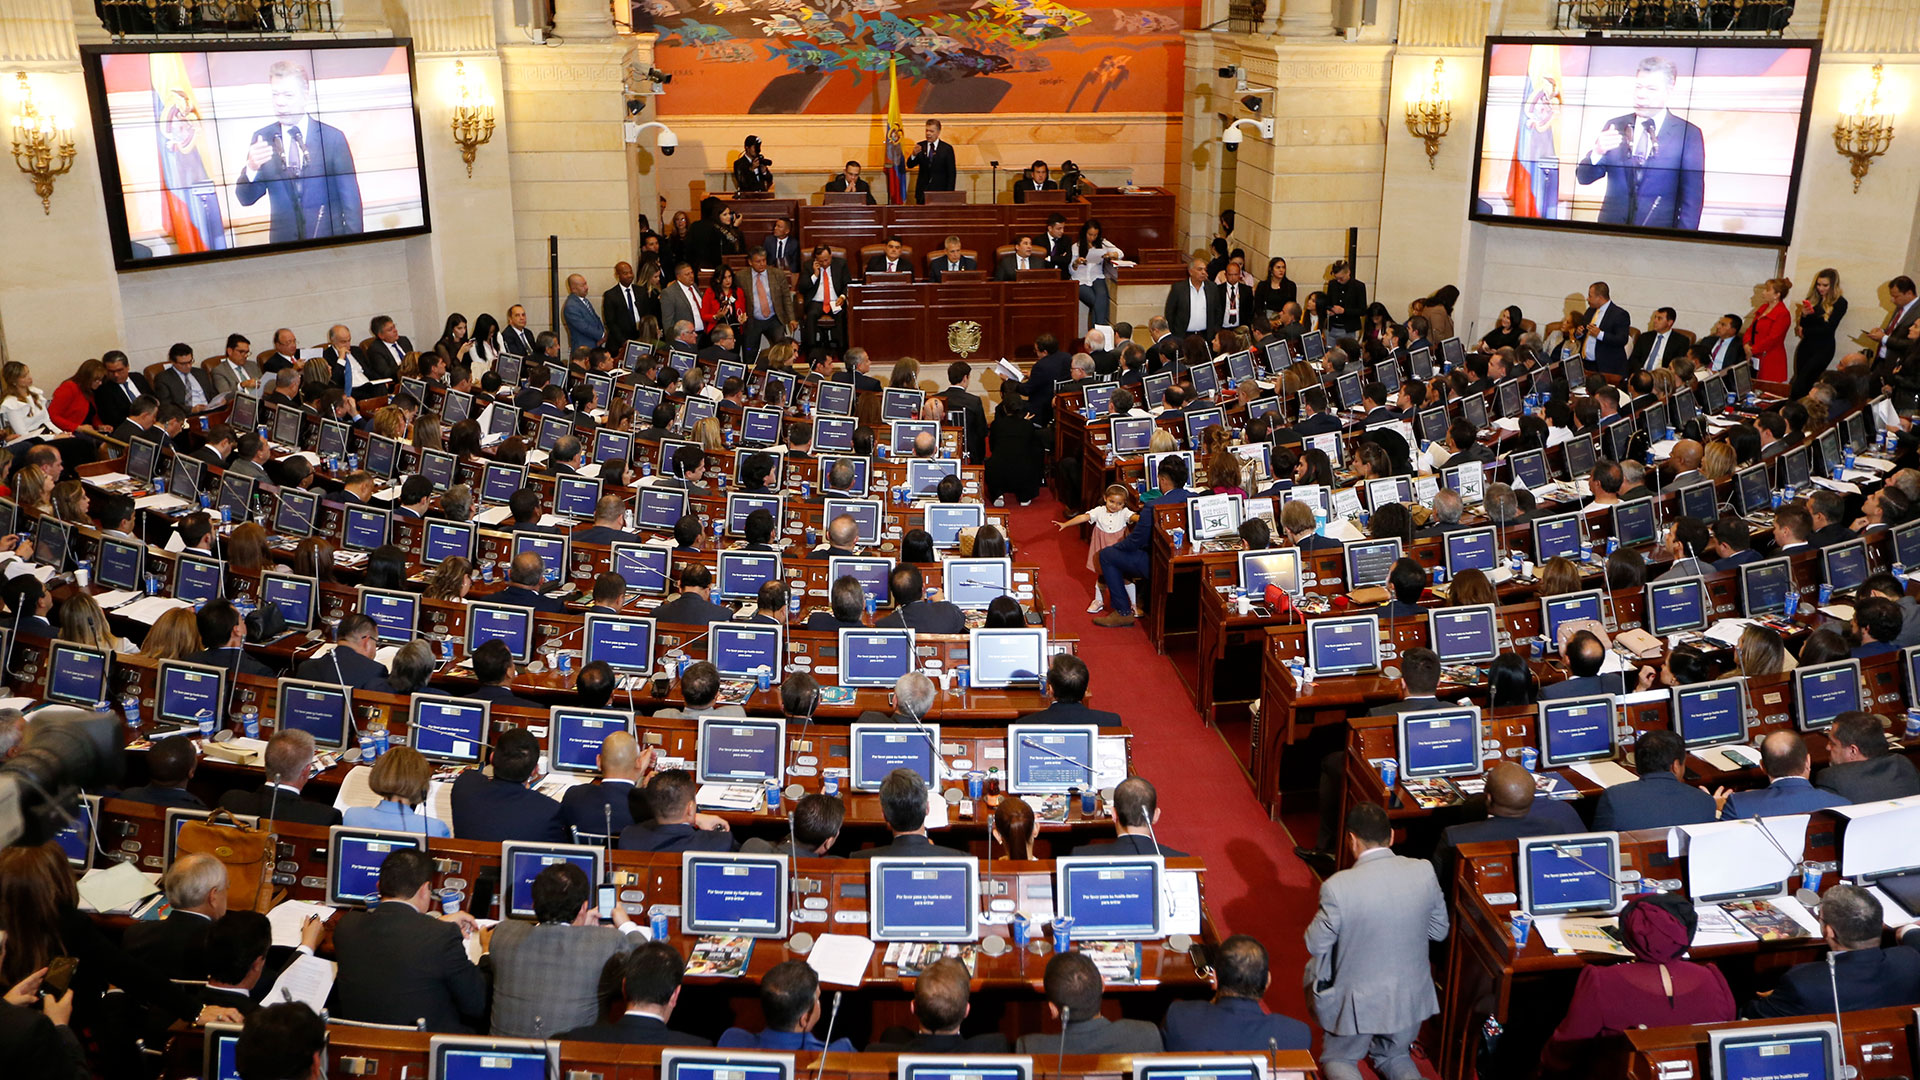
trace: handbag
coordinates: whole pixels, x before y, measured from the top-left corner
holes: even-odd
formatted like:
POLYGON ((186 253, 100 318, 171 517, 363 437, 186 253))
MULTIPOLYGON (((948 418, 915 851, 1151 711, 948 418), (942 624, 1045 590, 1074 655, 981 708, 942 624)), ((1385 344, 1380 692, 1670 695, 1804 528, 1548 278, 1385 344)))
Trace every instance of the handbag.
POLYGON ((187 821, 180 828, 176 846, 178 854, 207 854, 218 860, 226 867, 228 876, 228 906, 230 910, 270 911, 282 897, 274 888, 273 880, 275 840, 270 831, 243 823, 228 811, 216 810, 208 818, 187 821))

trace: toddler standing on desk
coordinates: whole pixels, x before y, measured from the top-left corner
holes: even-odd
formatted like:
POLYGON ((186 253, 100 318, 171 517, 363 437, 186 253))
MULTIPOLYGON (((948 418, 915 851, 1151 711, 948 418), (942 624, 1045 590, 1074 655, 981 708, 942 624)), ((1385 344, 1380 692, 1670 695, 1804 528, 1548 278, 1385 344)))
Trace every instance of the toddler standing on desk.
POLYGON ((1138 515, 1126 506, 1128 489, 1122 485, 1114 484, 1105 489, 1103 505, 1056 524, 1059 531, 1084 522, 1092 525, 1087 565, 1095 575, 1093 600, 1087 610, 1090 615, 1100 613, 1105 607, 1099 575, 1099 554, 1101 550, 1118 542, 1125 536, 1138 515))

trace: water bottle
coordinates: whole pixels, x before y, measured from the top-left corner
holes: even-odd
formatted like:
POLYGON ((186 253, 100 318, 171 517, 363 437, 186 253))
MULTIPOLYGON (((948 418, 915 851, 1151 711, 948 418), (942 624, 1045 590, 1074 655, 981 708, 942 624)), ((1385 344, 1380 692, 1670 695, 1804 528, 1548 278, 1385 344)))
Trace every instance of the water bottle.
POLYGON ((141 723, 141 714, 140 701, 137 694, 129 694, 122 698, 121 704, 126 723, 131 728, 138 729, 141 723))
POLYGON ((790 616, 798 616, 802 607, 802 600, 797 591, 790 595, 788 606, 788 611, 790 616))

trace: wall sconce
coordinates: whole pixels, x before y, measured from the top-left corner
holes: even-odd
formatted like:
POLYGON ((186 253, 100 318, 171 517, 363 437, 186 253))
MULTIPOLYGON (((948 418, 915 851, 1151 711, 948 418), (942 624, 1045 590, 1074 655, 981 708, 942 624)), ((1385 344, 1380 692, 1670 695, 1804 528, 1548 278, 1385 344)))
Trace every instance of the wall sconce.
POLYGON ((43 116, 39 111, 26 72, 18 72, 18 109, 13 125, 12 150, 17 165, 21 171, 31 177, 35 192, 42 200, 44 213, 50 214, 50 200, 55 178, 69 171, 76 155, 76 150, 71 123, 63 118, 43 116))
POLYGON ((1853 191, 1857 193, 1873 159, 1887 152, 1894 133, 1893 116, 1882 103, 1883 64, 1876 62, 1859 98, 1853 105, 1841 111, 1834 132, 1834 140, 1837 152, 1850 161, 1850 169, 1853 179, 1853 191))
POLYGON ((1445 91, 1444 59, 1436 58, 1431 76, 1417 96, 1406 101, 1406 123, 1409 131, 1424 142, 1431 170, 1435 168, 1440 140, 1449 133, 1451 121, 1451 103, 1445 91))
POLYGON ((453 138, 460 149, 470 179, 476 154, 479 147, 489 142, 495 126, 495 112, 492 97, 487 89, 484 76, 467 70, 463 61, 456 61, 454 75, 457 91, 457 101, 452 111, 451 126, 453 138))

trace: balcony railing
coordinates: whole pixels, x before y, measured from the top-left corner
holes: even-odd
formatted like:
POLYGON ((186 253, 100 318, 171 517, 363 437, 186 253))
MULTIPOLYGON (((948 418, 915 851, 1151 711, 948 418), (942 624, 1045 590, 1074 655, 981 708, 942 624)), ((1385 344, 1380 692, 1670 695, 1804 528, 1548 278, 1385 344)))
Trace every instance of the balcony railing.
POLYGON ((336 28, 332 0, 95 0, 98 13, 108 32, 119 39, 177 35, 243 37, 280 36, 296 33, 329 32, 336 28))
POLYGON ((1559 0, 1556 16, 1556 28, 1566 30, 1601 30, 1613 32, 1782 35, 1793 13, 1793 0, 1559 0))

